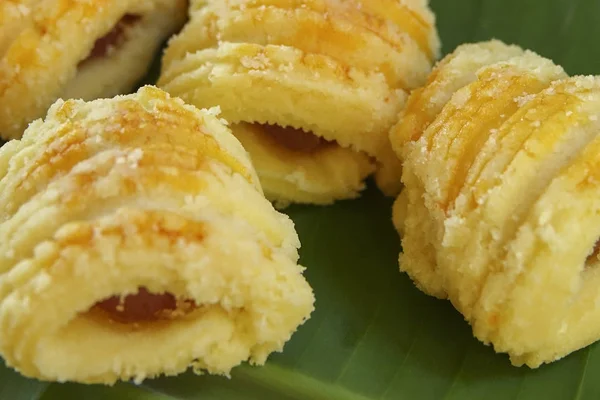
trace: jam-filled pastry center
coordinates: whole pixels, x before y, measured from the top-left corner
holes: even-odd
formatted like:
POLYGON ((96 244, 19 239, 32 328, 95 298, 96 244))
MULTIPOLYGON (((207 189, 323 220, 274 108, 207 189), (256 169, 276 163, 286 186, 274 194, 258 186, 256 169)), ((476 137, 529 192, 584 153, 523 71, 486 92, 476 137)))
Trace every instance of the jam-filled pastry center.
POLYGON ((197 307, 193 301, 185 299, 180 299, 170 293, 152 293, 141 286, 136 294, 124 296, 113 296, 95 304, 94 308, 97 308, 108 314, 109 318, 117 322, 126 323, 148 322, 172 319, 185 314, 197 307))
POLYGON ((326 140, 310 132, 306 132, 300 129, 289 127, 283 127, 276 125, 262 124, 258 124, 264 132, 278 144, 290 150, 298 152, 311 153, 330 146, 335 143, 326 140))
POLYGON ((105 57, 110 54, 113 50, 117 48, 126 40, 126 31, 140 21, 142 17, 134 14, 125 14, 117 23, 112 30, 102 37, 97 39, 92 50, 89 54, 80 64, 81 65, 90 61, 105 57))

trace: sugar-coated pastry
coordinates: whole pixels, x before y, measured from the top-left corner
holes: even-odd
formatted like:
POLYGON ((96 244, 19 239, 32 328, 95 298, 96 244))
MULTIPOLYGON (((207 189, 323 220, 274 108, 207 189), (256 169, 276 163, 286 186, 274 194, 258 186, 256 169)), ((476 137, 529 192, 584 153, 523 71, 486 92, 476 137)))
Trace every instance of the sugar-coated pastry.
MULTIPOLYGON (((543 89, 554 79, 565 77, 564 71, 547 60, 529 51, 525 51, 497 42, 462 45, 438 65, 429 81, 435 90, 427 86, 413 93, 408 101, 409 107, 391 134, 391 140, 404 162, 403 179, 409 200, 409 206, 404 224, 415 228, 405 230, 403 238, 403 250, 401 268, 418 281, 418 286, 427 293, 445 299, 449 290, 453 290, 453 283, 447 283, 444 274, 453 273, 453 269, 439 273, 433 249, 443 241, 443 223, 447 209, 457 195, 456 190, 462 187, 466 175, 491 129, 492 133, 520 107, 515 99, 543 89), (452 87, 456 89, 450 99, 446 89, 452 87), (465 66, 462 74, 457 66, 465 66), (418 103, 428 107, 410 106, 418 103), (490 57, 490 48, 496 55, 490 57), (432 215, 435 223, 426 215, 432 215)), ((470 280, 464 284, 477 294, 475 283, 470 280)))
POLYGON ((200 111, 154 87, 144 87, 135 94, 86 103, 80 100, 58 101, 51 107, 45 119, 32 122, 21 140, 13 140, 0 149, 0 353, 9 365, 26 376, 44 380, 111 384, 118 380, 141 380, 163 374, 176 375, 190 367, 213 374, 229 374, 231 369, 245 360, 262 365, 270 353, 280 350, 313 310, 314 296, 297 262, 299 242, 292 220, 276 211, 265 197, 246 151, 212 111, 200 111))
POLYGON ((252 123, 255 136, 269 137, 274 129, 268 125, 276 125, 281 136, 300 136, 274 145, 267 137, 256 141, 250 152, 254 162, 263 166, 258 172, 268 197, 280 203, 294 202, 324 204, 340 199, 355 197, 364 186, 364 180, 375 171, 378 184, 388 194, 399 192, 401 165, 390 146, 388 134, 406 100, 407 92, 423 84, 440 49, 433 16, 425 1, 293 0, 192 0, 190 20, 181 33, 171 40, 165 54, 159 86, 199 107, 221 106, 223 117, 231 123, 234 134, 245 135, 247 125, 252 123), (287 143, 300 141, 309 143, 299 147, 312 149, 303 152, 295 147, 295 156, 290 158, 287 143), (290 164, 283 168, 276 167, 271 161, 257 159, 267 155, 290 164), (314 151, 311 136, 316 136, 327 151, 314 151), (314 166, 314 173, 305 173, 307 164, 314 166), (346 151, 332 151, 330 147, 341 147, 346 151), (319 172, 323 176, 312 182, 319 172))
POLYGON ((0 1, 0 137, 5 139, 20 138, 29 122, 44 115, 50 105, 58 98, 77 98, 92 100, 101 97, 110 97, 132 90, 137 82, 145 75, 154 56, 164 41, 185 23, 187 0, 50 0, 44 1, 22 0, 0 1))
POLYGON ((394 223, 402 236, 402 267, 425 292, 451 301, 472 326, 476 338, 511 356, 513 364, 535 367, 561 358, 600 339, 600 312, 595 305, 599 300, 598 257, 600 181, 595 172, 600 164, 600 77, 567 77, 563 69, 537 55, 495 42, 463 46, 439 64, 426 87, 412 94, 403 118, 390 135, 396 149, 404 161, 403 178, 405 189, 394 205, 394 223), (497 56, 490 56, 492 47, 498 49, 497 56))
POLYGON ((390 135, 392 145, 398 157, 403 158, 401 150, 406 142, 417 140, 427 127, 440 112, 456 91, 477 79, 476 72, 483 67, 498 62, 504 61, 524 54, 524 50, 517 46, 505 44, 497 40, 483 42, 476 45, 470 44, 461 45, 451 54, 447 56, 437 64, 431 73, 425 85, 414 90, 408 100, 405 107, 402 111, 400 120, 392 129, 390 135))

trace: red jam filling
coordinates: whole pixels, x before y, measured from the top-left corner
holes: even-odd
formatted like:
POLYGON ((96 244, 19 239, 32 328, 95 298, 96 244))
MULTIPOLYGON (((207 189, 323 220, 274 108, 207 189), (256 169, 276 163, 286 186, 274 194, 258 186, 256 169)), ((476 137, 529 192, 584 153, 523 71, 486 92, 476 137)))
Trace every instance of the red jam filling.
POLYGON ((92 50, 86 59, 81 62, 80 65, 92 60, 102 58, 108 55, 112 49, 119 47, 123 43, 126 38, 126 33, 127 29, 136 24, 141 18, 141 16, 130 14, 126 14, 119 21, 111 31, 101 38, 97 39, 92 50))
POLYGON ((289 127, 281 127, 277 125, 261 125, 262 129, 273 139, 280 145, 290 150, 298 152, 311 153, 332 144, 324 139, 313 134, 302 130, 289 127))
POLYGON ((169 293, 163 293, 159 294, 153 293, 142 287, 136 294, 128 295, 124 297, 114 296, 97 303, 94 307, 98 308, 107 313, 112 320, 123 323, 135 323, 169 319, 181 314, 176 311, 188 312, 195 307, 194 303, 189 300, 180 301, 173 295, 169 293))

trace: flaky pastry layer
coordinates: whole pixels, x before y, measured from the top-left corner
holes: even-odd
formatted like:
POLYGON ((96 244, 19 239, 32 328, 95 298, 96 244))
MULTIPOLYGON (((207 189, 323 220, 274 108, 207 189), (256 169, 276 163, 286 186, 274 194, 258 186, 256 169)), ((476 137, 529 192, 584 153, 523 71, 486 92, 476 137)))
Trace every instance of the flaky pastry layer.
POLYGON ((178 374, 191 367, 200 372, 228 375, 232 368, 247 360, 262 365, 272 351, 279 351, 313 310, 314 296, 297 263, 299 242, 293 223, 265 199, 247 153, 231 133, 211 112, 188 106, 154 87, 143 87, 137 94, 87 103, 73 100, 54 104, 45 119, 34 122, 20 141, 10 141, 0 152, 0 351, 7 364, 25 375, 43 380, 111 384, 118 380, 142 380, 153 376, 178 374), (113 298, 132 299, 144 291, 168 304, 170 297, 178 301, 168 309, 166 305, 143 320, 131 318, 146 311, 128 309, 127 302, 111 310, 102 304, 113 298))
POLYGON ((292 198, 294 201, 324 205, 329 204, 338 199, 349 198, 353 194, 356 198, 364 187, 364 179, 375 171, 375 165, 369 157, 362 153, 334 145, 327 145, 317 148, 313 151, 296 151, 282 146, 276 141, 259 125, 242 123, 231 126, 232 131, 252 157, 257 172, 265 189, 265 196, 275 202, 278 207, 286 207, 292 198))
POLYGON ((515 365, 528 364, 531 368, 555 360, 600 339, 600 315, 597 309, 597 243, 600 231, 596 224, 598 204, 593 198, 600 188, 593 176, 599 153, 600 81, 594 77, 567 77, 563 70, 542 57, 499 42, 463 45, 440 63, 424 88, 412 94, 403 118, 392 133, 391 139, 404 162, 403 181, 406 188, 394 205, 394 224, 402 235, 401 269, 407 272, 426 293, 450 300, 472 325, 475 336, 500 352, 507 352, 515 365))
MULTIPOLYGON (((401 167, 389 144, 388 133, 404 104, 407 92, 423 83, 439 51, 439 44, 433 15, 425 2, 310 0, 242 0, 212 1, 192 1, 190 21, 179 35, 170 41, 165 54, 159 86, 195 105, 208 107, 219 104, 226 119, 233 123, 266 123, 303 130, 357 152, 364 152, 375 161, 378 169, 377 182, 386 193, 393 194, 399 192, 401 167)), ((312 202, 298 185, 294 191, 263 183, 268 192, 292 202, 312 202)), ((329 202, 340 198, 337 186, 321 197, 329 202)), ((355 197, 355 189, 346 191, 345 198, 355 197)), ((271 170, 270 177, 280 173, 276 170, 271 170)), ((261 154, 273 150, 263 147, 261 154)), ((285 181, 285 176, 279 176, 277 182, 285 181)))
POLYGON ((50 105, 58 98, 80 98, 91 100, 100 97, 110 97, 130 91, 146 72, 156 52, 162 43, 183 24, 186 16, 186 0, 92 0, 46 0, 40 1, 26 0, 12 1, 0 4, 0 109, 0 136, 5 139, 20 138, 29 122, 44 115, 50 105))

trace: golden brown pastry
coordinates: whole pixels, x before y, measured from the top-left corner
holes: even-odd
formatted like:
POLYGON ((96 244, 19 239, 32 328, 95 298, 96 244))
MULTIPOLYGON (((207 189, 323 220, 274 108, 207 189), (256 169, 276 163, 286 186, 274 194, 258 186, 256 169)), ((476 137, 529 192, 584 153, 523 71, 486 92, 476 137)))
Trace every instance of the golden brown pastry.
POLYGON ((545 87, 554 79, 565 76, 563 70, 535 54, 496 41, 460 46, 435 68, 425 87, 413 92, 397 126, 391 131, 390 139, 400 158, 404 160, 403 182, 406 187, 404 196, 410 199, 404 225, 414 227, 404 232, 401 268, 414 278, 420 288, 430 295, 442 298, 447 297, 448 285, 444 283, 444 276, 436 272, 435 248, 443 239, 443 221, 445 217, 445 196, 458 185, 453 179, 462 179, 490 130, 495 129, 519 107, 514 99, 545 87), (448 149, 449 140, 453 145, 448 149))
POLYGON ((377 184, 388 193, 396 193, 400 186, 400 164, 390 148, 388 133, 405 101, 407 92, 423 83, 440 49, 433 16, 425 1, 400 2, 389 0, 366 1, 316 0, 192 0, 190 21, 179 35, 171 40, 165 54, 159 86, 191 103, 201 107, 220 105, 224 118, 231 123, 234 134, 247 137, 248 125, 253 125, 252 134, 256 139, 250 152, 269 198, 281 204, 292 202, 327 204, 339 199, 356 197, 364 185, 364 180, 377 169, 377 184), (288 139, 272 144, 273 131, 288 139), (300 139, 305 145, 293 146, 294 156, 290 158, 290 142, 297 143, 300 139), (314 137, 320 138, 313 147, 314 137))
POLYGON ((477 338, 493 345, 496 351, 509 353, 513 364, 534 367, 555 360, 600 339, 599 311, 594 305, 598 300, 597 268, 600 264, 596 243, 600 234, 597 197, 600 185, 595 176, 596 164, 600 164, 600 122, 600 79, 595 77, 567 77, 561 68, 532 53, 496 42, 462 46, 437 67, 427 86, 413 94, 403 118, 391 135, 395 148, 404 161, 403 181, 406 188, 394 206, 394 222, 403 236, 401 266, 425 292, 451 301, 470 323, 477 338), (492 57, 490 49, 497 49, 492 57))
POLYGON ((6 139, 19 138, 29 122, 44 115, 48 107, 58 98, 79 98, 90 100, 101 97, 111 97, 131 90, 146 73, 154 55, 166 39, 184 24, 187 0, 50 0, 46 1, 20 0, 0 1, 0 137, 6 139))
POLYGON ((399 121, 391 130, 391 142, 399 158, 403 159, 402 150, 405 143, 419 139, 427 127, 437 116, 456 91, 477 79, 476 74, 482 67, 499 62, 505 61, 524 54, 524 50, 514 45, 508 45, 496 40, 479 43, 477 45, 467 44, 459 46, 453 53, 447 56, 437 64, 429 76, 425 85, 414 90, 408 100, 399 121))
POLYGON ((210 111, 199 111, 153 87, 143 87, 137 94, 86 103, 79 100, 59 101, 51 107, 45 120, 33 121, 21 141, 11 141, 0 149, 0 353, 9 365, 25 375, 42 380, 113 384, 116 380, 141 380, 161 374, 175 375, 191 367, 214 374, 226 374, 243 360, 262 365, 270 353, 282 350, 284 344, 313 311, 314 296, 297 263, 299 242, 292 220, 275 210, 264 196, 246 152, 230 132, 210 111))

